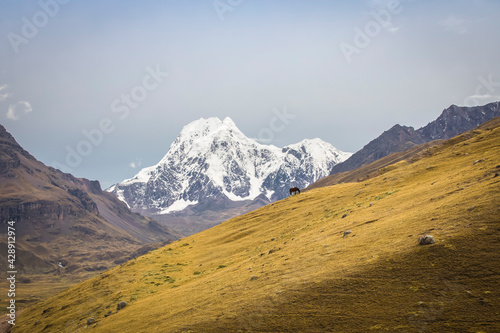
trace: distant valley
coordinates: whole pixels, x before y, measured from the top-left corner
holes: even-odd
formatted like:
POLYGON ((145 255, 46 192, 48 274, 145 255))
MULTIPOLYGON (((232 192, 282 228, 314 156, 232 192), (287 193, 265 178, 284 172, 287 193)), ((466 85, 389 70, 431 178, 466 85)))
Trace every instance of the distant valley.
MULTIPOLYGON (((151 219, 132 212, 117 198, 101 189, 99 182, 78 178, 47 166, 40 162, 20 146, 4 127, 0 125, 0 215, 2 226, 0 244, 2 249, 6 249, 7 221, 15 221, 16 268, 25 283, 20 289, 19 302, 23 299, 33 301, 45 297, 58 288, 65 288, 70 284, 82 280, 179 238, 181 235, 151 219), (40 286, 41 281, 48 286, 46 291, 40 286), (36 290, 30 289, 32 284, 37 286, 36 290)), ((0 269, 7 271, 6 250, 1 253, 0 269)))

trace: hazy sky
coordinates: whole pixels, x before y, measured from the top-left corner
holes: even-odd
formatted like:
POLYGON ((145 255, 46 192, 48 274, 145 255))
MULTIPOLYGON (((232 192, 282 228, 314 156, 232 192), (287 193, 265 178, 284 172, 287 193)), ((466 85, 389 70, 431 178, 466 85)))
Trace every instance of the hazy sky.
POLYGON ((277 0, 110 1, 46 0, 34 1, 2 0, 0 6, 0 121, 22 146, 45 164, 58 167, 77 176, 100 180, 104 187, 133 176, 140 168, 156 164, 163 156, 184 125, 202 117, 230 117, 246 135, 280 147, 309 138, 319 137, 344 151, 354 152, 397 123, 418 128, 434 119, 449 105, 480 105, 500 99, 500 19, 500 1, 372 0, 367 1, 277 0))

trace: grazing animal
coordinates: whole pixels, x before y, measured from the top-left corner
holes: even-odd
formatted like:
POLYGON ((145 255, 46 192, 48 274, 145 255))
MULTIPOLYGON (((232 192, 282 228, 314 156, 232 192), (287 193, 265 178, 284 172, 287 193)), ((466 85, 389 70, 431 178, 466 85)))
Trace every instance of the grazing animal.
POLYGON ((289 195, 300 194, 300 189, 296 187, 292 187, 294 188, 290 188, 289 192, 291 194, 289 195))

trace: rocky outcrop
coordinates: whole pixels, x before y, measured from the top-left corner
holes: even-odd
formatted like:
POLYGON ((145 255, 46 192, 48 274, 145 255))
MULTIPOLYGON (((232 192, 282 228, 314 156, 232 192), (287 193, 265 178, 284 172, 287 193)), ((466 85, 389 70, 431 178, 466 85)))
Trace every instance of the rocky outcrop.
POLYGON ((418 239, 418 243, 421 245, 427 245, 434 244, 436 243, 434 237, 431 235, 420 235, 418 239))
POLYGON ((76 188, 74 189, 68 189, 68 193, 77 198, 85 210, 92 213, 99 214, 98 207, 97 209, 97 204, 92 200, 86 192, 81 189, 76 188))
POLYGON ((0 219, 5 220, 23 221, 26 220, 44 220, 48 219, 53 220, 62 220, 69 217, 78 217, 83 215, 83 212, 76 210, 73 205, 62 205, 56 202, 41 200, 30 202, 17 202, 14 200, 8 200, 7 204, 0 202, 0 219))

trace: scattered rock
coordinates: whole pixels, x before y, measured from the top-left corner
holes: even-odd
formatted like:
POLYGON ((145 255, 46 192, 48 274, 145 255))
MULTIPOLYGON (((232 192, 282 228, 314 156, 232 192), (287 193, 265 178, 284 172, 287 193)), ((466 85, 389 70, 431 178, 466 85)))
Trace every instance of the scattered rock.
POLYGON ((117 305, 117 311, 121 310, 122 309, 127 306, 128 303, 124 301, 120 301, 117 305))
POLYGON ((425 245, 434 244, 435 242, 434 237, 431 235, 420 235, 418 239, 418 243, 421 245, 425 245))
POLYGON ((353 232, 350 230, 348 230, 344 232, 343 237, 344 238, 346 238, 348 234, 351 234, 353 232))
POLYGON ((256 276, 251 276, 250 280, 252 281, 256 279, 256 276))
POLYGON ((106 317, 107 317, 113 314, 112 311, 110 311, 103 316, 106 317))
POLYGON ((475 209, 477 207, 473 206, 470 206, 472 207, 468 208, 468 211, 471 211, 475 209))
POLYGON ((344 218, 348 216, 347 214, 343 214, 341 218, 344 218))
POLYGON ((271 254, 277 251, 276 249, 273 249, 269 250, 268 254, 271 254))
POLYGON ((478 163, 483 162, 486 160, 484 159, 479 159, 481 160, 477 160, 472 164, 475 165, 478 163))
POLYGON ((93 324, 94 322, 95 324, 95 319, 91 317, 92 318, 87 319, 87 326, 89 326, 93 324))

